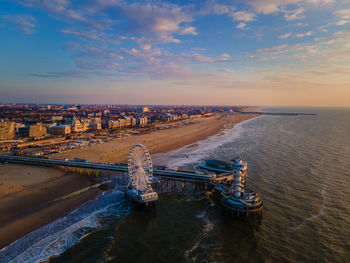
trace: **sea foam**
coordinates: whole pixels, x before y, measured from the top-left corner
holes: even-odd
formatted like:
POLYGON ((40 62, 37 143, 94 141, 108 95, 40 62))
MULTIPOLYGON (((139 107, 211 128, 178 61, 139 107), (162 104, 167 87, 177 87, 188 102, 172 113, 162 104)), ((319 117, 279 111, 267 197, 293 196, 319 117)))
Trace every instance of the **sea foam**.
POLYGON ((161 153, 152 155, 152 159, 155 164, 167 166, 169 168, 174 168, 190 164, 194 164, 204 158, 214 155, 219 147, 227 143, 236 141, 244 131, 244 125, 257 118, 253 118, 236 124, 233 128, 224 130, 223 132, 212 136, 204 140, 199 141, 194 145, 185 146, 179 149, 170 151, 166 153, 161 153))
POLYGON ((97 198, 86 203, 66 216, 55 221, 41 228, 30 233, 6 247, 0 251, 0 262, 45 262, 50 258, 61 254, 66 250, 74 245, 80 240, 93 231, 102 227, 100 219, 106 216, 120 217, 130 213, 132 206, 124 200, 122 191, 114 190, 113 192, 105 194, 97 198))

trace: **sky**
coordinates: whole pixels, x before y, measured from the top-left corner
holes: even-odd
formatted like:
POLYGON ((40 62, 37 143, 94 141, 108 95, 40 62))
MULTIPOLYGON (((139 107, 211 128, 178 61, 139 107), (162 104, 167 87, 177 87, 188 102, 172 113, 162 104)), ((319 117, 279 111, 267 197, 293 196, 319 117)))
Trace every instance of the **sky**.
POLYGON ((226 105, 317 106, 350 107, 350 0, 206 0, 139 1, 117 0, 21 0, 13 1, 1 0, 0 7, 0 103, 33 103, 128 104, 226 105))

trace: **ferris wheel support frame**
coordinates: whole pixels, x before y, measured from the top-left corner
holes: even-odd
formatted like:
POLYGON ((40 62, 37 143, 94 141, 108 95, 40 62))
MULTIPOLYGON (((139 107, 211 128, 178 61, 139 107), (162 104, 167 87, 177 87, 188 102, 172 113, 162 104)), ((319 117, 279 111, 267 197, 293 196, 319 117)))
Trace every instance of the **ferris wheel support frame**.
POLYGON ((152 180, 153 176, 153 166, 150 154, 145 146, 141 144, 135 144, 129 149, 128 160, 128 169, 130 180, 128 186, 132 185, 133 188, 144 193, 149 192, 153 192, 151 185, 152 180))

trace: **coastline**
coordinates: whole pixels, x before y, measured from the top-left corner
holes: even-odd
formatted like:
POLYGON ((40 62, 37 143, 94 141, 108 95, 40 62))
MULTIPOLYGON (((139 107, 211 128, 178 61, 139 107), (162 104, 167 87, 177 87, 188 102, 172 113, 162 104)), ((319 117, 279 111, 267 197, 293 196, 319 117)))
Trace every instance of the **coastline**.
MULTIPOLYGON (((17 178, 22 178, 25 174, 34 173, 37 177, 34 184, 31 179, 27 182, 20 179, 16 182, 7 178, 8 182, 0 186, 0 250, 23 236, 37 229, 66 215, 84 203, 97 197, 102 191, 97 188, 93 188, 72 197, 59 199, 63 196, 95 184, 91 178, 76 174, 66 173, 59 169, 19 165, 6 165, 0 168, 0 180, 6 182, 6 168, 13 168, 12 175, 17 174, 17 178), (6 186, 11 188, 6 190, 6 186)), ((129 148, 136 143, 142 143, 148 148, 151 154, 166 152, 180 148, 187 145, 195 146, 197 142, 219 133, 225 128, 233 128, 235 124, 259 116, 259 114, 233 114, 218 119, 208 119, 196 120, 193 124, 185 125, 181 127, 154 131, 150 133, 122 138, 106 143, 55 155, 54 158, 80 158, 95 162, 121 162, 126 161, 129 148)))
POLYGON ((76 192, 84 188, 93 186, 95 183, 91 178, 87 178, 79 174, 67 173, 58 169, 42 167, 23 165, 8 164, 0 167, 0 179, 2 184, 0 188, 0 249, 6 246, 25 235, 57 219, 66 215, 84 203, 96 197, 102 191, 97 188, 91 188, 86 191, 66 199, 59 199, 67 195, 76 192), (3 188, 7 187, 7 191, 3 188))
POLYGON ((128 152, 131 146, 134 144, 140 143, 145 145, 151 154, 167 152, 188 145, 194 144, 198 141, 204 140, 213 135, 220 133, 221 130, 225 128, 231 128, 238 123, 261 115, 259 114, 236 114, 228 115, 218 119, 204 119, 194 120, 192 124, 182 126, 164 130, 153 131, 150 133, 138 135, 134 135, 124 138, 119 138, 109 142, 91 146, 67 152, 64 152, 53 155, 53 158, 66 158, 71 159, 78 158, 85 159, 92 162, 105 162, 110 163, 127 161, 128 152))

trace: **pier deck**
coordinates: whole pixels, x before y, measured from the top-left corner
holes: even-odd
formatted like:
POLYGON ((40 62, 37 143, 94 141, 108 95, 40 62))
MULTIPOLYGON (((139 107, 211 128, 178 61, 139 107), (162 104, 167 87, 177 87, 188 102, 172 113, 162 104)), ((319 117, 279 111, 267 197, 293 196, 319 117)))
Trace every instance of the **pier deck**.
MULTIPOLYGON (((50 159, 31 157, 25 157, 8 155, 0 154, 0 162, 4 162, 22 164, 35 165, 53 167, 68 167, 84 169, 96 170, 110 172, 121 172, 128 173, 128 167, 125 165, 118 165, 105 163, 85 162, 76 161, 60 159, 50 159)), ((212 183, 216 183, 220 181, 227 179, 225 178, 221 178, 220 175, 210 174, 197 174, 196 172, 186 171, 180 171, 165 169, 167 170, 154 168, 152 173, 156 176, 168 179, 170 179, 191 182, 212 183)))

